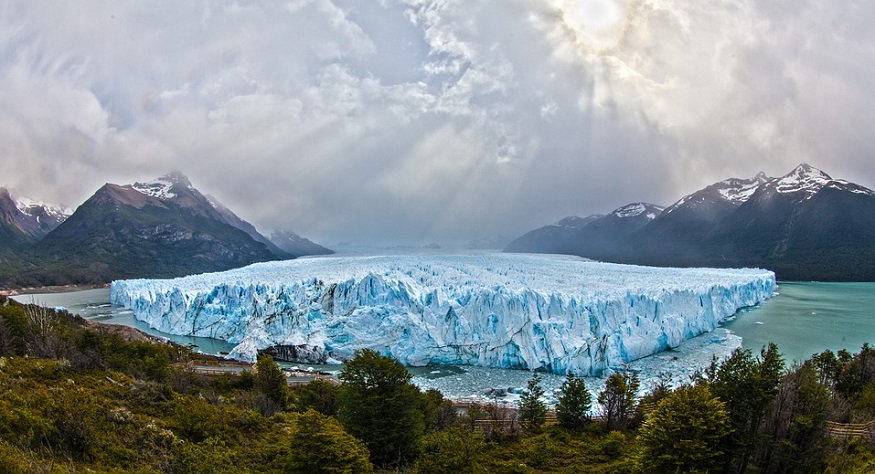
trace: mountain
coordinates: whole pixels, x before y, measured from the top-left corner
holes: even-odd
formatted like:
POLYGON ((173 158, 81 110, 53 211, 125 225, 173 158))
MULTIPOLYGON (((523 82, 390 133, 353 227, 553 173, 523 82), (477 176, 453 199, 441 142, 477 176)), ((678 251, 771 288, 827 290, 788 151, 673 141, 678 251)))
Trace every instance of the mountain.
POLYGON ((72 210, 62 205, 50 204, 40 202, 24 197, 18 197, 15 202, 16 206, 21 214, 21 218, 20 223, 23 230, 30 235, 38 239, 43 237, 58 226, 72 214, 72 210))
MULTIPOLYGON (((593 237, 593 229, 601 220, 589 223, 570 238, 571 248, 565 241, 561 252, 614 262, 660 266, 763 267, 774 271, 781 280, 875 281, 875 191, 847 181, 833 178, 826 173, 807 164, 801 164, 785 176, 770 178, 761 173, 750 179, 730 179, 716 183, 684 197, 624 239, 615 241, 614 249, 610 249, 611 239, 593 237), (604 242, 609 246, 599 248, 604 242)), ((547 242, 531 251, 554 249, 555 242, 547 242)), ((605 232, 608 237, 617 236, 620 232, 605 232)))
POLYGON ((716 227, 702 244, 703 252, 719 255, 736 265, 758 265, 774 270, 782 279, 801 280, 875 280, 875 191, 844 180, 837 180, 820 170, 804 163, 787 175, 764 183, 748 200, 716 227))
POLYGON ((509 243, 505 248, 504 252, 525 253, 571 253, 570 241, 574 238, 577 232, 586 225, 605 216, 601 215, 591 215, 586 217, 571 216, 549 225, 531 231, 509 243))
POLYGON ((14 251, 19 251, 35 243, 63 222, 71 213, 67 207, 42 203, 26 198, 13 198, 7 189, 0 187, 0 253, 10 254, 14 251))
POLYGON ((23 234, 34 240, 38 240, 62 223, 73 212, 64 206, 43 203, 27 198, 21 197, 14 199, 6 188, 0 188, 0 222, 13 227, 23 234))
MULTIPOLYGON (((263 242, 255 239, 245 230, 229 222, 233 213, 219 211, 225 207, 206 199, 182 173, 171 173, 154 181, 129 185, 105 184, 61 224, 28 250, 24 259, 27 263, 18 275, 6 275, 5 281, 18 285, 46 285, 94 283, 105 283, 114 279, 140 277, 173 277, 196 273, 224 270, 257 262, 281 259, 287 255, 277 255, 263 242)), ((244 227, 249 225, 235 216, 236 224, 244 227)))
POLYGON ((291 231, 286 230, 284 231, 275 231, 271 234, 270 241, 277 247, 283 251, 294 256, 323 255, 334 254, 334 251, 317 244, 291 231))
POLYGON ((588 223, 575 232, 569 244, 569 253, 595 259, 606 259, 625 246, 630 237, 637 231, 651 222, 663 213, 663 207, 652 204, 639 202, 626 205, 615 210, 603 217, 588 223))
POLYGON ((4 261, 4 255, 6 259, 17 250, 27 245, 31 240, 30 236, 21 228, 20 222, 22 215, 15 202, 5 188, 0 188, 0 262, 4 261))
POLYGON ((295 258, 296 256, 311 255, 311 253, 294 254, 280 248, 269 239, 258 232, 256 228, 248 222, 242 219, 212 196, 205 196, 210 204, 220 215, 225 222, 245 232, 256 241, 265 244, 272 253, 283 258, 295 258))
POLYGON ((610 255, 623 245, 633 232, 647 224, 663 212, 662 207, 646 203, 633 203, 621 207, 606 215, 592 215, 584 218, 575 216, 565 218, 554 224, 536 229, 513 241, 503 250, 507 252, 530 253, 557 253, 578 255, 595 259, 602 259, 610 255))
POLYGON ((635 261, 655 265, 694 265, 706 257, 702 253, 701 244, 719 223, 728 217, 750 198, 760 186, 772 179, 761 172, 751 179, 732 178, 715 183, 682 198, 668 208, 644 230, 631 237, 625 250, 622 255, 614 254, 613 259, 635 261))

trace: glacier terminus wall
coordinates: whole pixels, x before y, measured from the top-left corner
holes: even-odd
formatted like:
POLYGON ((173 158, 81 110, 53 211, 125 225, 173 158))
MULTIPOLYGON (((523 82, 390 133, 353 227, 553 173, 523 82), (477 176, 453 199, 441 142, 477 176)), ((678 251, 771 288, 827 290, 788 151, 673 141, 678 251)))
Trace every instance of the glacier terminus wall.
POLYGON ((562 256, 508 254, 436 256, 331 257, 262 263, 230 271, 165 280, 124 280, 111 283, 111 302, 131 309, 136 318, 163 332, 217 338, 237 345, 229 356, 254 361, 258 351, 270 348, 304 362, 332 363, 351 358, 358 349, 370 348, 414 367, 430 364, 470 365, 543 370, 559 374, 598 375, 603 371, 676 346, 683 341, 709 331, 742 308, 753 306, 772 296, 777 288, 773 272, 757 269, 672 269, 609 264, 562 256))

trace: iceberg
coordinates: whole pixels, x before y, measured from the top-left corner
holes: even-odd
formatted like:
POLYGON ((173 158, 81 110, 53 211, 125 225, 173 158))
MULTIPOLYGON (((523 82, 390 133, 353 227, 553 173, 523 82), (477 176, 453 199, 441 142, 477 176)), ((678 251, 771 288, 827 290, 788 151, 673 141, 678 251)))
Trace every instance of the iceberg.
POLYGON ((678 346, 683 341, 713 330, 740 309, 753 306, 774 295, 776 284, 774 273, 759 269, 693 269, 659 268, 602 263, 566 256, 512 254, 422 255, 319 258, 260 263, 229 271, 162 280, 141 279, 113 281, 110 300, 131 310, 136 318, 163 332, 220 339, 236 345, 228 356, 253 361, 259 351, 268 349, 288 360, 313 363, 349 360, 357 350, 370 348, 410 366, 461 365, 524 369, 595 376, 643 357, 678 346))

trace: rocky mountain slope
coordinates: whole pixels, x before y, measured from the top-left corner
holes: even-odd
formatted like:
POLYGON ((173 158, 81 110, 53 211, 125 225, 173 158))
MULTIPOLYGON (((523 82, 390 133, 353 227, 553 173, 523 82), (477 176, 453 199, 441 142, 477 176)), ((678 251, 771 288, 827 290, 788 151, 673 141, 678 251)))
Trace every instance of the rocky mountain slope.
POLYGON ((18 253, 37 242, 66 219, 72 212, 64 206, 47 204, 21 197, 14 198, 6 188, 0 188, 0 263, 7 263, 18 260, 18 253))
POLYGON ((506 252, 532 253, 571 253, 571 242, 580 229, 592 222, 605 216, 602 215, 591 215, 586 217, 573 216, 564 218, 556 223, 536 229, 509 243, 505 249, 506 252))
POLYGON ((562 219, 555 224, 536 229, 513 241, 505 248, 505 252, 554 253, 580 255, 595 259, 603 259, 620 249, 635 231, 648 224, 663 212, 663 207, 646 203, 633 203, 621 207, 606 215, 593 215, 583 218, 574 216, 562 219))
MULTIPOLYGON (((666 266, 763 267, 775 271, 780 280, 875 281, 875 192, 862 186, 832 177, 805 163, 783 177, 771 178, 761 174, 751 179, 731 179, 719 182, 682 198, 650 222, 636 230, 620 245, 606 252, 597 250, 586 235, 579 235, 561 252, 614 262, 666 266)), ((539 248, 548 251, 552 242, 539 248)))
POLYGON ((326 255, 333 254, 334 251, 317 244, 289 230, 275 231, 270 235, 270 242, 282 251, 294 256, 321 255, 326 255))
POLYGON ((257 262, 291 257, 272 245, 251 226, 216 201, 209 199, 194 188, 186 177, 179 173, 172 173, 150 182, 127 185, 106 184, 64 221, 40 240, 18 253, 20 263, 0 271, 0 280, 4 286, 17 286, 106 283, 114 279, 137 277, 172 277, 195 273, 224 270, 257 262))

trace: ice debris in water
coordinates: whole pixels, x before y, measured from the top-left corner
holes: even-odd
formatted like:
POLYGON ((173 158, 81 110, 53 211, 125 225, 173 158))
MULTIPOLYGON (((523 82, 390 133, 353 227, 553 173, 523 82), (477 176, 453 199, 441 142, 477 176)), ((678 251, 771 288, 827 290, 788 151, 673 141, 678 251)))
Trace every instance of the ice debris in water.
POLYGON ((111 301, 131 309, 137 318, 166 333, 217 338, 236 345, 230 356, 253 361, 258 350, 278 345, 302 361, 312 363, 349 359, 358 350, 368 347, 410 366, 439 365, 463 365, 541 370, 558 374, 598 375, 606 370, 679 345, 683 341, 715 329, 719 322, 772 296, 776 287, 774 273, 758 269, 676 269, 607 264, 572 257, 514 254, 487 254, 483 255, 340 257, 261 263, 230 271, 163 280, 126 280, 112 282, 111 301))

